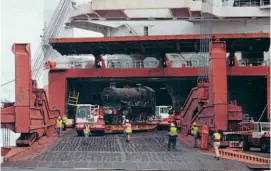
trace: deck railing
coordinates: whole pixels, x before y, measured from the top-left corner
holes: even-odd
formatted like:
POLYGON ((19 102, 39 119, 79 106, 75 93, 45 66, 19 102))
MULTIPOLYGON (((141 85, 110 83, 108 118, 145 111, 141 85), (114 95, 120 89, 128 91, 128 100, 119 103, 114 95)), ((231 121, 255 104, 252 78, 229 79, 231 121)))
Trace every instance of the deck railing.
MULTIPOLYGON (((129 60, 123 60, 119 59, 117 60, 105 60, 105 67, 108 68, 157 68, 159 61, 157 60, 129 60)), ((92 60, 88 60, 90 61, 83 60, 85 61, 77 61, 62 63, 56 63, 56 68, 90 68, 94 65, 94 61, 92 60)), ((243 66, 252 66, 250 67, 257 66, 270 66, 270 60, 268 59, 266 60, 254 58, 252 59, 243 59, 236 61, 238 62, 238 66, 242 67, 243 66)), ((200 64, 198 60, 170 60, 170 66, 173 68, 184 68, 182 67, 189 68, 203 66, 200 64)))

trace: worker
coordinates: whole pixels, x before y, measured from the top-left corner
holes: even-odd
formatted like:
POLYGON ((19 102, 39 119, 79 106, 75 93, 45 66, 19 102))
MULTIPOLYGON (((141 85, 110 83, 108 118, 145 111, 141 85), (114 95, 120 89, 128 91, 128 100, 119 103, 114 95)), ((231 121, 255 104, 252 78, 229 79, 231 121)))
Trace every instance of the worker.
POLYGON ((202 126, 201 134, 202 132, 201 139, 201 148, 203 149, 207 149, 208 147, 208 143, 209 129, 206 122, 205 123, 203 127, 202 126))
POLYGON ((88 142, 88 138, 90 133, 89 125, 87 124, 85 124, 84 127, 83 131, 84 135, 84 144, 87 145, 89 141, 88 142))
POLYGON ((125 124, 126 126, 126 118, 124 114, 122 117, 123 131, 123 137, 126 137, 125 124))
POLYGON ((125 132, 127 136, 125 137, 127 137, 126 142, 129 143, 131 138, 132 128, 132 126, 128 119, 126 121, 125 128, 125 132))
POLYGON ((61 135, 61 133, 63 126, 63 122, 62 124, 61 116, 59 116, 56 122, 56 126, 58 137, 62 136, 61 135))
POLYGON ((194 146, 192 147, 197 148, 197 144, 198 132, 198 128, 196 122, 194 122, 192 128, 191 129, 191 133, 193 137, 193 142, 194 140, 193 144, 194 146))
POLYGON ((171 149, 171 144, 172 146, 172 150, 177 150, 176 149, 176 145, 177 133, 177 128, 174 123, 171 123, 169 132, 168 147, 168 151, 170 151, 171 149))
POLYGON ((252 116, 250 119, 250 123, 254 123, 254 120, 252 116))
POLYGON ((213 145, 215 150, 215 159, 216 157, 218 161, 220 158, 219 150, 220 144, 221 136, 216 129, 213 135, 214 143, 213 145))
POLYGON ((67 127, 67 122, 68 120, 66 115, 65 114, 62 118, 63 127, 63 131, 65 131, 67 127))

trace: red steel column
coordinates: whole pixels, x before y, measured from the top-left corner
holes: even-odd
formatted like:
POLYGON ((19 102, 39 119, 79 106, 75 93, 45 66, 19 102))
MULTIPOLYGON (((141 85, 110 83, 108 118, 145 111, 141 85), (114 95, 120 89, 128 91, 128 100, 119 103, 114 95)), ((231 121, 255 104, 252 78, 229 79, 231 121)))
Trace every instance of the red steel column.
POLYGON ((227 69, 226 48, 226 43, 222 41, 216 41, 210 43, 210 50, 209 71, 209 102, 214 105, 214 118, 213 122, 216 128, 220 130, 227 130, 228 124, 228 115, 227 106, 228 102, 227 93, 227 69))
POLYGON ((60 114, 63 115, 65 112, 66 93, 66 71, 65 69, 63 70, 50 70, 48 78, 48 89, 49 95, 50 93, 49 100, 50 108, 52 108, 56 107, 56 109, 60 110, 60 114))
POLYGON ((15 55, 15 107, 16 105, 15 112, 16 113, 15 120, 15 130, 16 132, 25 133, 29 132, 30 121, 29 120, 30 96, 31 98, 30 94, 32 94, 32 84, 31 71, 30 58, 31 60, 30 53, 30 45, 28 44, 14 44, 12 47, 12 51, 15 55))
POLYGON ((267 117, 268 121, 270 121, 271 111, 271 105, 270 107, 271 103, 270 105, 271 100, 271 96, 270 87, 271 83, 270 85, 271 78, 270 80, 270 70, 271 68, 269 68, 269 71, 267 77, 267 117))

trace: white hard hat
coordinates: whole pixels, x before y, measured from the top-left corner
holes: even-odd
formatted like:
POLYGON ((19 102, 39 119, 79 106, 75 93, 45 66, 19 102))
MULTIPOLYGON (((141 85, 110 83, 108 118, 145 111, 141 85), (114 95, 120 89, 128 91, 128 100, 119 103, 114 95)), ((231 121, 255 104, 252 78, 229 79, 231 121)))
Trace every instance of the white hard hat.
POLYGON ((173 127, 175 126, 172 122, 170 126, 173 127))
POLYGON ((126 121, 127 122, 129 122, 128 118, 126 121))

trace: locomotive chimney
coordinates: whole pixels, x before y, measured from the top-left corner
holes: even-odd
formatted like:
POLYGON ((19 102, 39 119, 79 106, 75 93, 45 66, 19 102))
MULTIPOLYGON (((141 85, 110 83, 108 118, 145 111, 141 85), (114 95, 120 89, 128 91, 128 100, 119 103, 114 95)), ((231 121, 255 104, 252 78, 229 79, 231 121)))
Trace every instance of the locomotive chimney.
POLYGON ((110 87, 112 88, 116 88, 116 83, 114 82, 110 82, 110 87))

